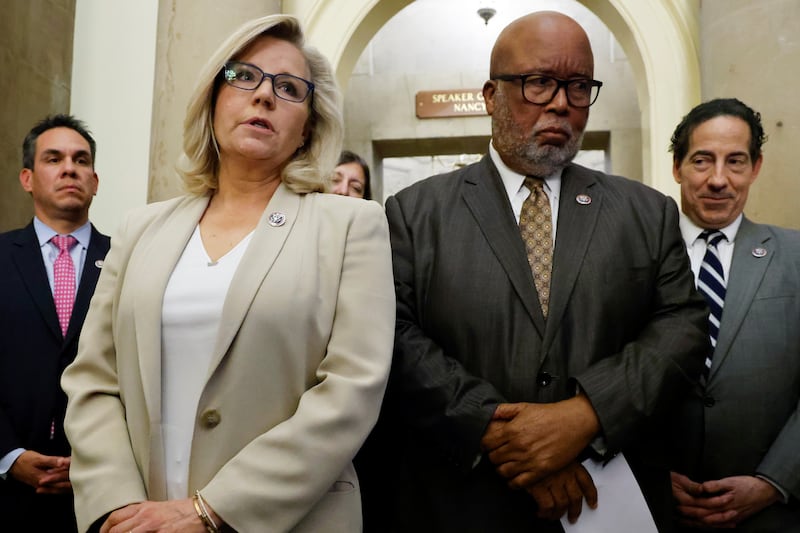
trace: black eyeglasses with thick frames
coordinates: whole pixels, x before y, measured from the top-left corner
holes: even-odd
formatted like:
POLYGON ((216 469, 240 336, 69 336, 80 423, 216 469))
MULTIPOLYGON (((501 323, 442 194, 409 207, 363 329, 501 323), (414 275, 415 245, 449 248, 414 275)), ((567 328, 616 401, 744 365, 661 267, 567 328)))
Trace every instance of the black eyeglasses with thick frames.
POLYGON ((269 78, 272 84, 273 93, 279 98, 292 102, 304 102, 313 92, 315 87, 312 82, 290 74, 272 74, 264 72, 257 66, 243 62, 226 62, 222 70, 222 77, 225 82, 232 86, 243 90, 254 91, 262 84, 265 79, 269 78))
POLYGON ((564 88, 568 103, 572 106, 578 108, 589 108, 596 100, 603 83, 597 80, 579 78, 566 80, 535 74, 506 75, 495 75, 490 79, 505 81, 521 81, 522 97, 529 102, 538 105, 545 105, 551 102, 562 87, 564 88))

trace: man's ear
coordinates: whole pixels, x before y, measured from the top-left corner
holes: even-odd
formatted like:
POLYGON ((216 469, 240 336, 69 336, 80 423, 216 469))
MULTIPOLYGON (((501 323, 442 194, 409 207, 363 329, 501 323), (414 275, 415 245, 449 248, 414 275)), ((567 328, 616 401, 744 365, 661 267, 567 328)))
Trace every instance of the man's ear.
POLYGON ((22 187, 24 191, 31 193, 33 188, 32 183, 33 171, 27 168, 23 168, 20 172, 19 176, 19 180, 22 187))
POLYGON ((673 167, 672 171, 674 179, 679 185, 681 183, 680 168, 680 162, 674 159, 673 160, 673 167))
POLYGON ((753 164, 753 168, 751 184, 757 178, 761 168, 763 161, 763 154, 761 154, 758 158, 753 164))
POLYGON ((492 80, 487 80, 484 84, 482 91, 486 109, 488 115, 492 115, 495 105, 494 97, 495 97, 497 86, 496 81, 492 80))

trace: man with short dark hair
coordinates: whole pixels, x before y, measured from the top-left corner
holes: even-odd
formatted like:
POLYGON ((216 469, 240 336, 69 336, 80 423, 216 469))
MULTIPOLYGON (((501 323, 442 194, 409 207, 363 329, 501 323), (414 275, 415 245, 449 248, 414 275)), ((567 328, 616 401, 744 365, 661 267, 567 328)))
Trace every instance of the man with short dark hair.
POLYGON ((491 54, 490 75, 482 91, 493 124, 489 154, 476 164, 417 183, 387 200, 398 305, 394 362, 383 416, 375 436, 387 446, 375 471, 386 475, 386 493, 364 486, 369 521, 375 524, 369 498, 392 502, 376 531, 526 532, 561 531, 559 518, 579 519, 582 503, 605 505, 582 461, 592 455, 608 459, 623 450, 661 531, 668 531, 672 522, 668 467, 664 450, 663 417, 699 375, 708 346, 705 305, 696 292, 678 227, 678 211, 673 200, 641 184, 572 164, 602 82, 593 79, 593 53, 586 33, 573 19, 556 12, 538 12, 515 20, 501 32, 491 54))
POLYGON ((735 527, 737 531, 765 533, 800 532, 800 329, 800 232, 752 222, 743 214, 750 187, 757 178, 763 162, 762 147, 765 137, 759 114, 737 99, 716 99, 696 106, 684 118, 672 135, 673 173, 681 188, 681 229, 700 291, 708 298, 711 341, 715 348, 708 354, 703 380, 683 404, 674 433, 678 459, 671 479, 681 521, 689 528, 709 529, 735 527))
POLYGON ((94 170, 95 142, 82 122, 68 115, 53 115, 39 122, 27 135, 23 144, 23 168, 19 176, 23 189, 31 194, 35 217, 27 227, 0 235, 0 394, 0 517, 5 531, 50 531, 67 532, 76 530, 69 477, 70 449, 63 428, 66 398, 59 384, 62 371, 75 358, 80 330, 109 244, 109 238, 97 232, 88 220, 89 207, 98 187, 98 179, 94 170))

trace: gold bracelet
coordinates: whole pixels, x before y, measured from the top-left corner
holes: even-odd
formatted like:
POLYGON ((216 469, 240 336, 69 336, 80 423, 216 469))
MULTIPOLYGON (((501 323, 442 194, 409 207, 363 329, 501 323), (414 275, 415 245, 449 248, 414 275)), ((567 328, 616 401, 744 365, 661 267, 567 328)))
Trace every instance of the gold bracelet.
POLYGON ((206 529, 210 533, 221 533, 219 528, 215 523, 211 517, 199 490, 195 490, 195 494, 192 498, 193 504, 198 516, 206 529))
POLYGON ((197 514, 204 526, 208 531, 208 528, 205 523, 203 519, 202 510, 199 505, 197 496, 195 494, 192 498, 192 501, 197 514))

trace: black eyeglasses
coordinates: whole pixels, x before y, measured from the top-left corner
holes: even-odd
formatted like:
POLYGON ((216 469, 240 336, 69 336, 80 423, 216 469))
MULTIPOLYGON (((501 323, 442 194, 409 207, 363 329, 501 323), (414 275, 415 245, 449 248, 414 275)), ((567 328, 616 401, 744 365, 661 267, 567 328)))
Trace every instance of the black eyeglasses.
POLYGON ((596 100, 603 83, 597 80, 589 79, 572 79, 566 80, 535 74, 523 74, 519 75, 509 74, 507 75, 495 75, 490 79, 505 81, 521 81, 522 96, 526 101, 538 105, 545 105, 551 102, 561 88, 565 88, 568 103, 572 106, 578 108, 589 108, 596 100))
POLYGON ((264 72, 257 66, 242 62, 227 62, 224 66, 221 74, 224 81, 232 86, 242 90, 255 91, 268 77, 271 81, 273 92, 277 97, 290 102, 303 102, 314 90, 314 84, 308 80, 289 74, 272 74, 264 72))

